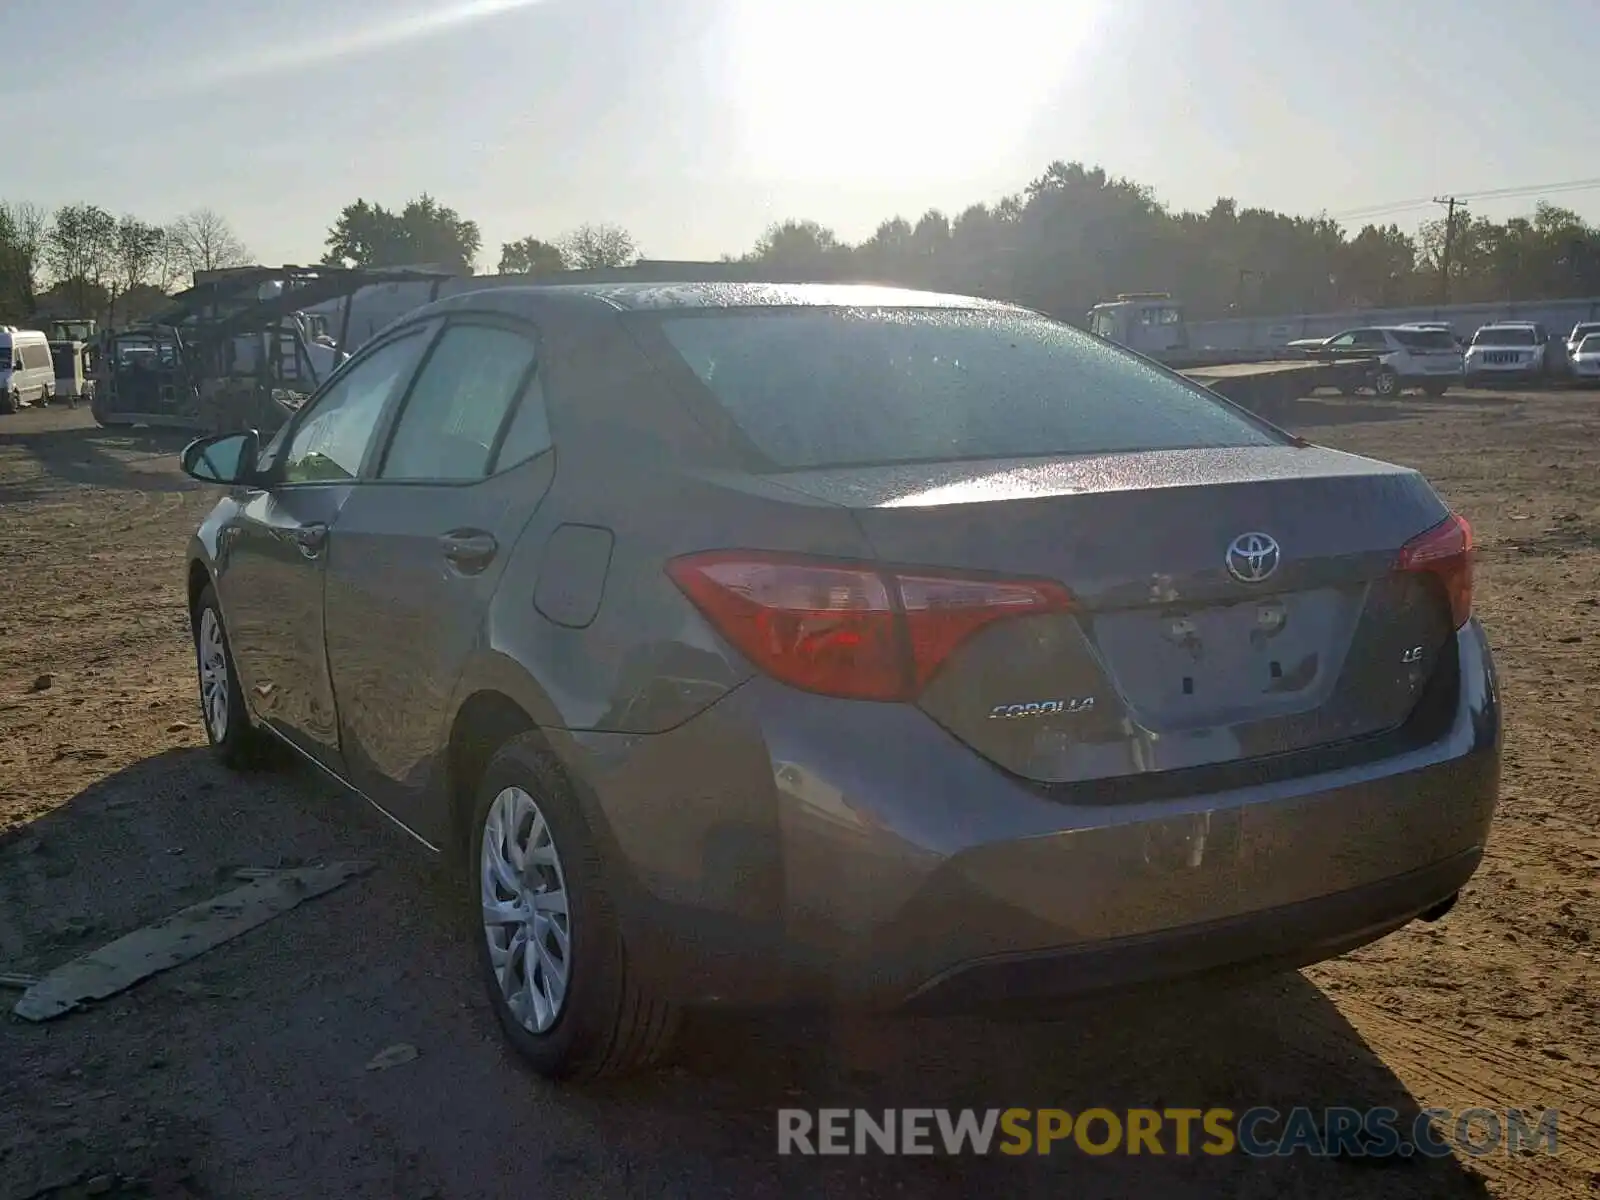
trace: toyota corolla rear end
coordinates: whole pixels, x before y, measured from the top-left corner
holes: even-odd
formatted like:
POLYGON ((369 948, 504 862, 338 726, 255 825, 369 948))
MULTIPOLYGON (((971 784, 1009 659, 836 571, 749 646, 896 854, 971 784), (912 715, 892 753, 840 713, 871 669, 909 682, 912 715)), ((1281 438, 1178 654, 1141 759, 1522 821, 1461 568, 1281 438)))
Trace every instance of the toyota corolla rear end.
POLYGON ((817 999, 959 1007, 1068 994, 1250 964, 1297 965, 1334 955, 1445 907, 1478 866, 1497 796, 1500 720, 1489 648, 1472 614, 1472 533, 1416 472, 1298 442, 1159 369, 1042 318, 1012 311, 782 310, 669 316, 649 328, 657 353, 675 353, 752 451, 750 474, 698 477, 686 493, 726 488, 725 520, 663 566, 692 612, 749 678, 657 743, 652 761, 680 763, 683 776, 612 774, 612 816, 629 809, 628 788, 685 792, 665 837, 620 836, 630 877, 656 887, 687 1000, 817 999), (752 486, 783 501, 742 526, 752 486), (703 848, 699 883, 682 868, 684 842, 703 848), (739 797, 737 821, 715 796, 739 797))

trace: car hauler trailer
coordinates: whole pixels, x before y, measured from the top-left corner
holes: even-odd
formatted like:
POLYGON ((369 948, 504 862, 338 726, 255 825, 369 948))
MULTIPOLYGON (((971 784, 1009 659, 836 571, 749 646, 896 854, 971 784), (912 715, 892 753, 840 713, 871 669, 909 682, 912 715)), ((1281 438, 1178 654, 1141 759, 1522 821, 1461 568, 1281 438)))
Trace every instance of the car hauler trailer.
POLYGON ((1286 348, 1258 352, 1192 347, 1181 305, 1166 293, 1123 293, 1114 300, 1095 305, 1088 315, 1089 332, 1132 350, 1179 373, 1269 420, 1281 414, 1296 400, 1325 387, 1348 392, 1369 384, 1376 367, 1376 357, 1357 354, 1335 358, 1319 358, 1286 348))
POLYGON ((197 273, 196 286, 172 298, 169 307, 148 321, 105 336, 91 410, 101 426, 135 425, 166 426, 206 433, 249 427, 269 436, 348 356, 334 341, 325 316, 308 310, 338 300, 347 300, 365 287, 397 281, 435 281, 440 277, 410 270, 372 270, 289 266, 273 268, 255 267, 197 273))

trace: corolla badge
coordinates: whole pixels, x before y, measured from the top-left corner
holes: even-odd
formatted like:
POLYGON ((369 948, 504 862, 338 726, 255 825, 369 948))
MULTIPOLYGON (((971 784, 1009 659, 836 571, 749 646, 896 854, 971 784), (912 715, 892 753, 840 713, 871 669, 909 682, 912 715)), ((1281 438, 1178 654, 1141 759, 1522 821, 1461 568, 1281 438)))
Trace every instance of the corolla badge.
POLYGON ((997 705, 988 713, 988 719, 1012 719, 1072 714, 1092 710, 1095 701, 1093 696, 997 705))
POLYGON ((1279 544, 1270 535, 1259 532, 1249 532, 1237 536, 1229 545, 1225 558, 1227 569, 1234 578, 1245 583, 1257 583, 1265 581, 1277 570, 1281 556, 1279 544))

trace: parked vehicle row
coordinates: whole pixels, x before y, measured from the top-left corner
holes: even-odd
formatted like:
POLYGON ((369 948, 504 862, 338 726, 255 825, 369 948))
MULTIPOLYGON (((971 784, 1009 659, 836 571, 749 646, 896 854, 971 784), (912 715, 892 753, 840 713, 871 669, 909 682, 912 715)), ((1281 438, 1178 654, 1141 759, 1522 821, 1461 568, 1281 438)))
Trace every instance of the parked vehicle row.
POLYGON ((1287 343, 1291 350, 1317 358, 1367 354, 1379 360, 1372 386, 1379 396, 1393 396, 1410 387, 1441 396, 1454 384, 1481 386, 1508 383, 1524 384, 1566 378, 1589 380, 1598 375, 1592 356, 1600 343, 1590 344, 1580 362, 1580 351, 1600 330, 1600 321, 1578 323, 1564 340, 1537 322, 1502 321, 1483 325, 1464 344, 1446 322, 1423 322, 1394 326, 1373 326, 1346 330, 1328 337, 1303 339, 1287 343))

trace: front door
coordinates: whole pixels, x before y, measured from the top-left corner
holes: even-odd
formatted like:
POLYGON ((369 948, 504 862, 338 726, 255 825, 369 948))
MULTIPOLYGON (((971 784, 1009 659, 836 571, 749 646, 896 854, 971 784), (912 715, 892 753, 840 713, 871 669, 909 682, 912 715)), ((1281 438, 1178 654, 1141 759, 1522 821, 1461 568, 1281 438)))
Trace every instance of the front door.
POLYGON ((311 402, 262 457, 267 486, 242 496, 239 512, 219 534, 218 593, 246 701, 257 718, 325 765, 341 769, 337 712, 326 660, 323 612, 324 588, 332 528, 356 488, 361 467, 372 449, 386 407, 410 378, 426 339, 420 329, 381 344, 311 402))
POLYGON ((350 777, 365 793, 420 836, 439 845, 447 834, 445 806, 432 804, 448 735, 449 703, 466 662, 481 638, 487 611, 506 559, 553 478, 553 463, 532 331, 516 324, 460 317, 446 327, 402 402, 371 482, 353 492, 337 520, 328 567, 326 625, 328 655, 350 777))

